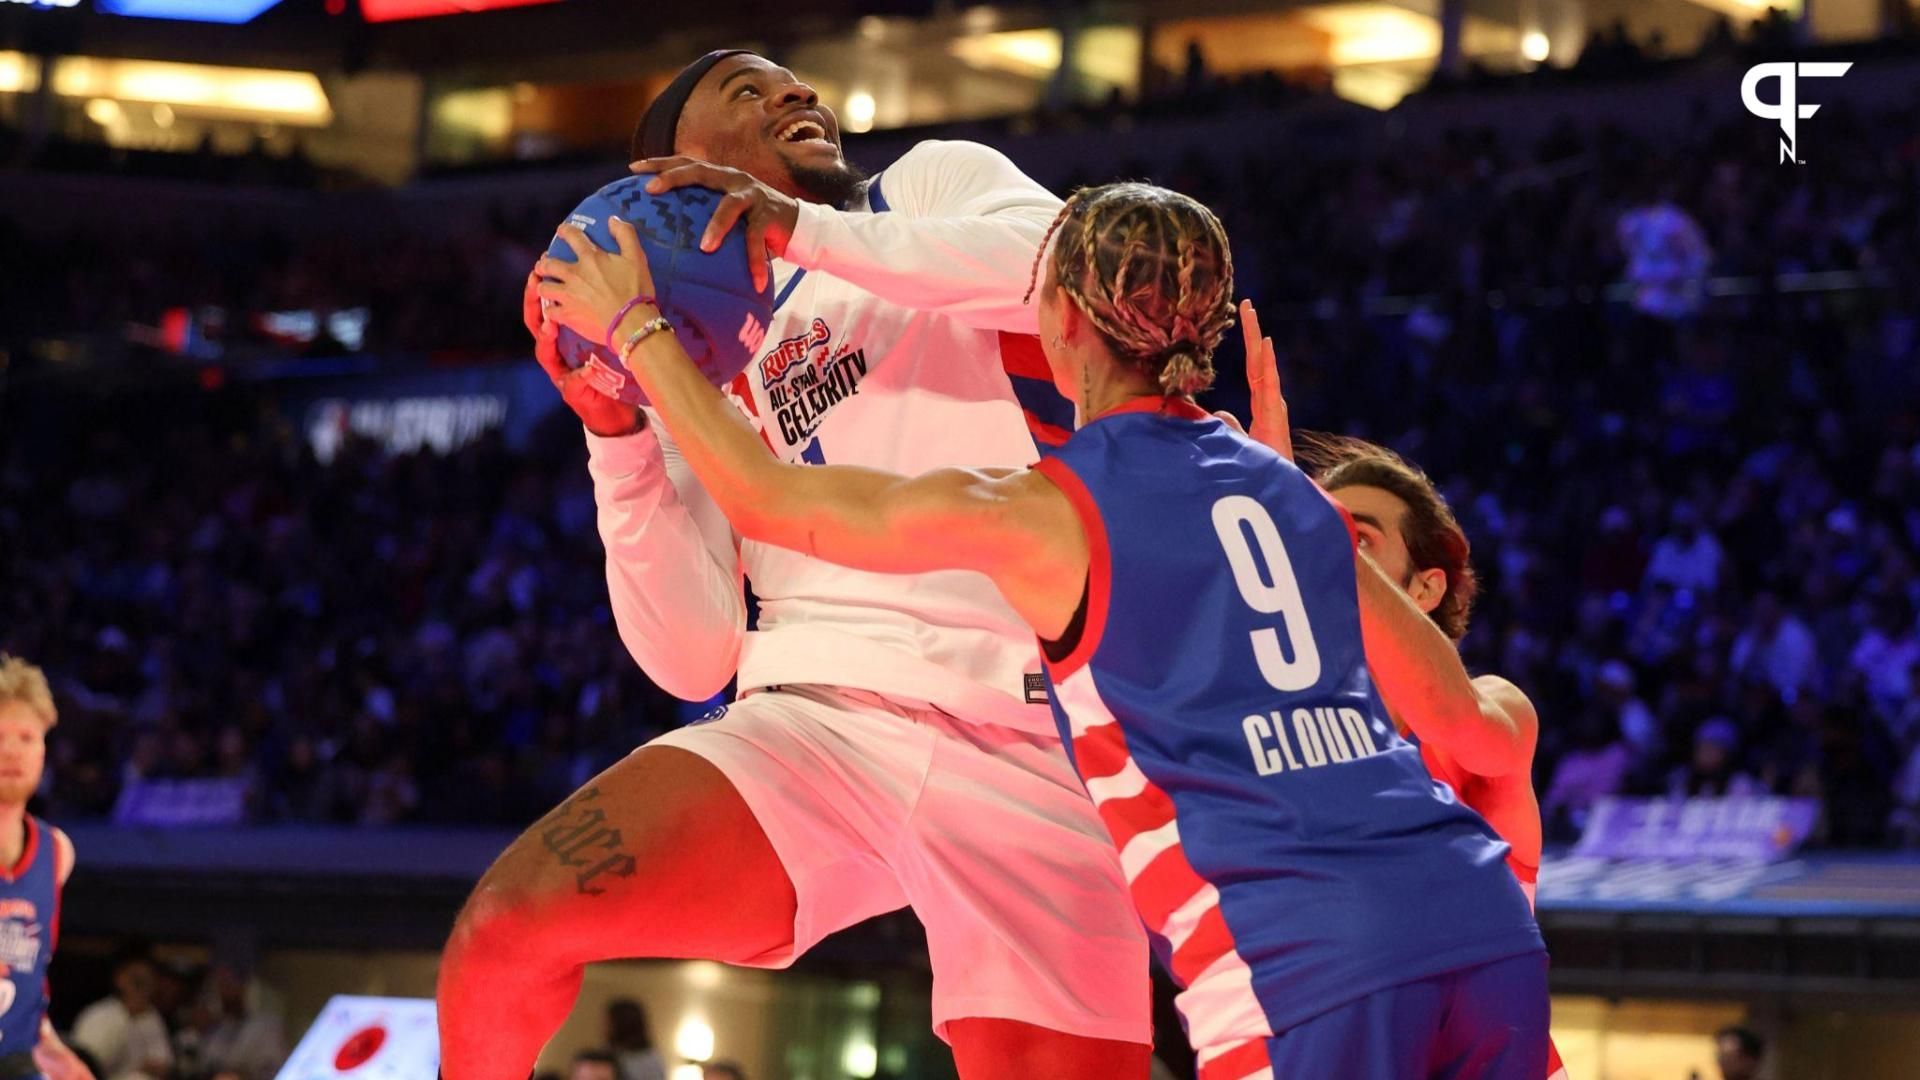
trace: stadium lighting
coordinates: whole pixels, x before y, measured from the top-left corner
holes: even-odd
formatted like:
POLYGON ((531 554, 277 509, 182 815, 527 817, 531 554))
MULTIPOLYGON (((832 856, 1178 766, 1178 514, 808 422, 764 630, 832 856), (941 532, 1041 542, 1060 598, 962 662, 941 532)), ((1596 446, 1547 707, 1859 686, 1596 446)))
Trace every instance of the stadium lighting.
POLYGON ((872 94, 865 90, 857 90, 849 95, 846 105, 846 130, 855 133, 864 133, 872 129, 876 112, 876 103, 872 94))
MULTIPOLYGON (((319 79, 311 73, 136 60, 71 57, 56 62, 52 73, 53 89, 59 96, 165 105, 172 111, 188 110, 206 114, 318 127, 332 123, 332 111, 319 79)), ((20 66, 9 59, 20 55, 0 53, 0 89, 7 88, 9 72, 20 66)))
POLYGON ((428 17, 467 14, 506 8, 558 2, 558 0, 361 0, 361 10, 366 22, 375 23, 428 17))
POLYGON ((135 17, 232 24, 244 24, 278 4, 281 0, 97 0, 97 9, 105 14, 135 17))
POLYGON ((1542 63, 1548 58, 1550 50, 1549 40, 1545 34, 1538 30, 1531 30, 1526 32, 1522 39, 1522 52, 1526 59, 1535 63, 1542 63))
POLYGON ((707 1061, 713 1056, 715 1045, 715 1034, 713 1028, 700 1017, 689 1017, 681 1022, 676 1032, 674 1041, 675 1049, 681 1057, 697 1062, 707 1061))
POLYGON ((26 93, 37 88, 39 73, 38 61, 19 52, 0 52, 0 93, 26 93))

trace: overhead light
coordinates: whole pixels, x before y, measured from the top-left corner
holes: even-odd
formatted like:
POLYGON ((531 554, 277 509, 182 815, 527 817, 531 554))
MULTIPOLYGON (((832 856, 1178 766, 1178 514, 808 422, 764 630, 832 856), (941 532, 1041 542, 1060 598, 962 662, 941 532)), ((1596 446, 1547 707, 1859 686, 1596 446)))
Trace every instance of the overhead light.
POLYGON ((1536 29, 1528 31, 1523 35, 1521 46, 1523 55, 1529 60, 1535 63, 1543 62, 1548 58, 1550 50, 1549 40, 1544 33, 1536 29))
POLYGON ((153 105, 152 116, 156 126, 163 129, 171 128, 175 120, 174 110, 168 105, 164 103, 153 105))
POLYGON ((872 129, 876 111, 876 103, 872 94, 864 90, 857 90, 850 94, 846 103, 846 130, 855 133, 864 133, 872 129))
POLYGON ((675 1036, 675 1049, 681 1057, 697 1062, 705 1062, 713 1056, 715 1044, 715 1034, 711 1026, 699 1017, 689 1017, 680 1024, 675 1036))
POLYGON ((113 127, 124 123, 126 118, 118 102, 103 98, 96 98, 88 101, 84 108, 85 115, 96 124, 102 127, 113 127))
POLYGON ((332 122, 332 111, 318 79, 312 73, 149 61, 71 57, 56 62, 51 79, 57 95, 167 105, 173 108, 226 114, 252 120, 269 120, 307 126, 325 126, 332 122))
POLYGON ((876 1075, 878 1066, 878 1055, 877 1050, 871 1038, 864 1035, 857 1035, 846 1044, 843 1054, 842 1066, 849 1075, 860 1080, 868 1080, 876 1075))
POLYGON ((233 24, 245 24, 276 4, 281 0, 97 0, 97 9, 104 14, 149 18, 233 24))
POLYGON ((1299 9, 1300 17, 1317 28, 1326 31, 1331 38, 1329 59, 1336 66, 1430 59, 1439 55, 1441 38, 1438 22, 1432 17, 1380 3, 1335 4, 1299 9))
POLYGON ((1059 67, 1062 59, 1061 36, 1054 30, 1035 29, 970 35, 956 40, 949 47, 953 55, 976 68, 991 68, 1031 77, 1047 76, 1059 67))
POLYGON ((30 92, 38 86, 38 61, 19 52, 0 52, 0 92, 17 93, 30 92))

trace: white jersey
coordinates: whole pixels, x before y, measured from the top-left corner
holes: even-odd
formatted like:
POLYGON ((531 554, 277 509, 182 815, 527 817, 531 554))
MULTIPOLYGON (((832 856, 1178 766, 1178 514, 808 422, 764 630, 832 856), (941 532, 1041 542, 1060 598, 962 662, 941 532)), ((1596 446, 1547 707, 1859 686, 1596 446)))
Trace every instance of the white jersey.
MULTIPOLYGON (((1037 316, 1023 301, 1041 242, 1061 203, 997 152, 976 143, 923 142, 875 178, 854 211, 805 204, 784 259, 774 261, 777 306, 758 359, 726 389, 783 460, 858 465, 909 475, 947 466, 1028 466, 1037 460, 1034 435, 1006 367, 1035 376, 1037 316)), ((740 692, 785 684, 832 685, 928 704, 964 719, 1053 734, 1034 636, 985 576, 967 571, 896 575, 862 572, 735 536, 652 418, 646 432, 619 440, 588 436, 613 609, 624 642, 645 671, 666 690, 689 700, 710 697, 738 670, 740 692), (757 630, 744 631, 743 571, 761 602, 757 630)))

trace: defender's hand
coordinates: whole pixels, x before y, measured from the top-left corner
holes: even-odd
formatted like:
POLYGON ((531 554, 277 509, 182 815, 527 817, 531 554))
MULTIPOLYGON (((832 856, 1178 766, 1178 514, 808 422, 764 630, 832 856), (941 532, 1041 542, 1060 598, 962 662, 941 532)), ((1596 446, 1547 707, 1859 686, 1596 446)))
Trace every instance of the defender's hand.
MULTIPOLYGON (((609 219, 609 230, 619 249, 614 254, 601 250, 577 225, 561 225, 556 237, 573 251, 577 259, 572 264, 545 254, 536 264, 535 273, 543 279, 536 287, 540 297, 547 301, 546 320, 560 323, 592 341, 606 343, 619 329, 609 323, 635 298, 654 295, 654 283, 637 233, 630 223, 616 217, 609 219)), ((620 344, 617 339, 609 343, 612 348, 620 344)))
POLYGON ((1246 361, 1251 400, 1251 437, 1275 450, 1289 461, 1294 460, 1287 403, 1282 394, 1276 354, 1271 338, 1262 336, 1257 314, 1250 300, 1242 300, 1239 310, 1246 349, 1246 361))

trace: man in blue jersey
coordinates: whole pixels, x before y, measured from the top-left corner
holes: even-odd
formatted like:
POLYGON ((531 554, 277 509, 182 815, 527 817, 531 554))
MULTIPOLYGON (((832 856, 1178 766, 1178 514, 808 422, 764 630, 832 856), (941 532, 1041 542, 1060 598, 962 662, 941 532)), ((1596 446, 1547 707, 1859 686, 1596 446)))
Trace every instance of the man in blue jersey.
MULTIPOLYGON (((740 534, 874 572, 968 569, 986 575, 1041 638, 1057 723, 1115 845, 1136 905, 1176 983, 1203 1080, 1275 1077, 1539 1079, 1548 1028, 1544 948, 1524 896, 1503 865, 1507 846, 1427 775, 1416 749, 1397 735, 1368 671, 1359 607, 1360 591, 1393 588, 1355 549, 1353 521, 1289 462, 1210 417, 1191 400, 1212 379, 1211 351, 1232 320, 1230 254, 1217 218, 1189 198, 1142 184, 1084 190, 1065 205, 1044 255, 1039 320, 1049 369, 1087 421, 1055 455, 1032 469, 947 469, 908 478, 868 469, 779 463, 686 358, 669 329, 639 333, 631 365, 695 471, 740 534)), ((653 283, 636 239, 619 224, 620 256, 576 243, 579 264, 542 261, 559 320, 597 338, 646 330, 653 283), (636 314, 609 328, 623 305, 636 314)))
MULTIPOLYGON (((64 833, 27 813, 26 805, 40 785, 45 759, 45 736, 58 719, 45 673, 25 661, 0 653, 0 1078, 32 1077, 42 1074, 34 1052, 42 1038, 48 1001, 46 973, 57 941, 61 890, 74 864, 74 847, 64 833)), ((53 1038, 48 1049, 59 1046, 53 1038)))

